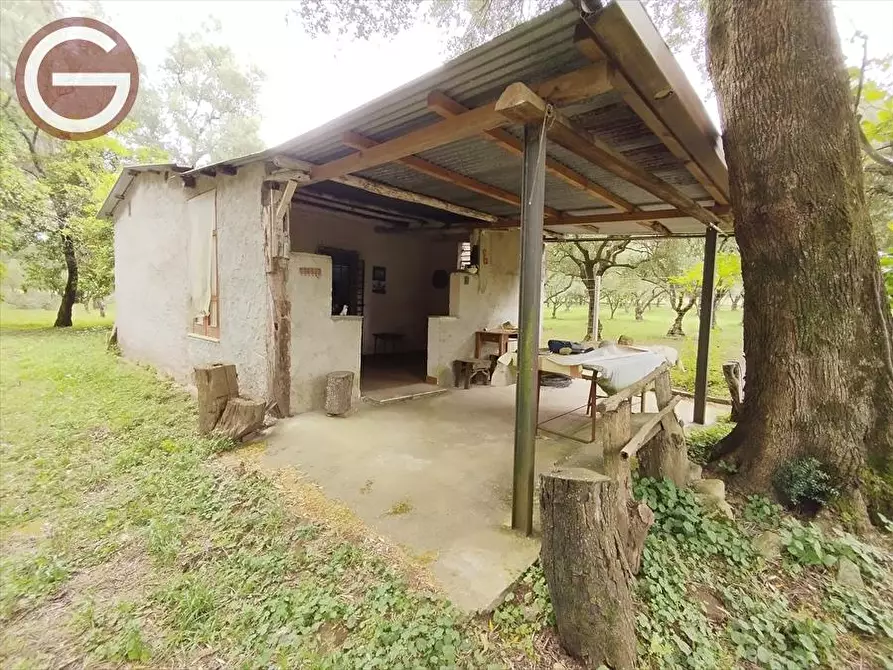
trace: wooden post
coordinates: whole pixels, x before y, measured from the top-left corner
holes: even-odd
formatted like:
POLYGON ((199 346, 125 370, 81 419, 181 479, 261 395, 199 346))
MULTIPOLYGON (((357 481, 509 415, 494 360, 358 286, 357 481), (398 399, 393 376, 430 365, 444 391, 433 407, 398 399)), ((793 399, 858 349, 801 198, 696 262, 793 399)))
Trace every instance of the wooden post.
POLYGON ((556 625, 560 641, 565 650, 593 670, 601 665, 620 670, 635 668, 636 645, 634 607, 630 588, 634 565, 638 565, 642 545, 654 517, 645 504, 626 505, 621 485, 610 477, 582 468, 557 469, 541 478, 541 514, 543 530, 541 560, 556 617, 556 625))
POLYGON ((287 295, 288 265, 290 250, 290 227, 289 203, 296 187, 296 181, 290 181, 284 186, 278 201, 274 198, 275 191, 271 188, 265 192, 267 201, 264 207, 266 264, 271 315, 267 346, 269 400, 274 403, 280 416, 289 416, 290 409, 291 358, 290 354, 291 334, 291 305, 287 295))
POLYGON ((731 419, 734 423, 738 421, 741 413, 742 403, 741 391, 742 383, 741 366, 739 362, 732 360, 724 363, 722 367, 723 374, 730 393, 731 401, 731 419))
POLYGON ((715 229, 708 227, 705 237, 704 255, 699 322, 699 333, 696 363, 695 390, 693 418, 694 422, 704 425, 705 421, 708 378, 710 332, 712 322, 716 252, 717 242, 717 234, 715 229))
POLYGON ((539 324, 541 309, 542 247, 544 208, 545 171, 544 167, 545 149, 541 123, 525 125, 522 184, 520 302, 519 309, 518 376, 516 390, 516 401, 512 512, 512 528, 530 535, 533 530, 533 508, 536 434, 537 428, 539 378, 539 324))

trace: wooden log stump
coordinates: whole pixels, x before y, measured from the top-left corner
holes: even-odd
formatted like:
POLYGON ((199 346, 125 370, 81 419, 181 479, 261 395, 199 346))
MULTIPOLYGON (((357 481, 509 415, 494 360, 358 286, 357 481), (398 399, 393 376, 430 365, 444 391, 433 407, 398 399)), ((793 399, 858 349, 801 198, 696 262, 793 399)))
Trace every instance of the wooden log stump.
POLYGON ((740 416, 742 405, 742 383, 741 366, 739 362, 734 360, 725 362, 722 366, 722 372, 729 390, 731 401, 731 421, 737 422, 740 416))
POLYGON ((688 484, 689 464, 683 431, 674 413, 672 413, 663 420, 661 428, 653 438, 647 442, 637 454, 640 474, 657 480, 668 479, 681 488, 688 484))
POLYGON ((325 412, 330 416, 340 416, 345 414, 350 411, 352 403, 353 388, 354 380, 354 373, 350 371, 338 371, 328 374, 326 379, 325 402, 325 412))
POLYGON ((197 395, 199 430, 201 434, 207 434, 212 431, 220 418, 230 398, 238 397, 239 393, 237 372, 235 364, 213 364, 205 366, 198 366, 194 368, 194 373, 197 395))
POLYGON ((602 665, 619 670, 635 668, 636 642, 631 584, 633 569, 630 558, 638 565, 644 540, 653 517, 647 507, 628 500, 621 484, 610 477, 582 468, 558 469, 542 476, 541 489, 542 546, 541 561, 553 604, 560 642, 567 652, 594 670, 602 665))
POLYGON ((265 401, 236 397, 229 400, 214 430, 215 433, 232 439, 240 439, 245 436, 260 429, 263 424, 266 405, 265 401))

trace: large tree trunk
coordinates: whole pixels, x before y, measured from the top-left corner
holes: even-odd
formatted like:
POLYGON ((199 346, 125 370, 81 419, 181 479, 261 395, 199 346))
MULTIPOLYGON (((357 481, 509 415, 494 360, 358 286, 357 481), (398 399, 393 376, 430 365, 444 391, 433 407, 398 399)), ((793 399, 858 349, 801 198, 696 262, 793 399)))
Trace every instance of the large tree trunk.
POLYGON ((67 276, 66 283, 54 325, 54 327, 72 327, 72 311, 77 297, 78 277, 78 268, 73 241, 70 235, 63 233, 62 238, 63 252, 66 264, 67 276))
POLYGON ((720 105, 744 285, 744 349, 747 362, 746 393, 741 419, 719 451, 738 451, 741 468, 738 479, 746 490, 766 490, 778 466, 799 455, 814 455, 836 471, 844 491, 859 499, 859 472, 868 462, 877 469, 887 469, 893 449, 893 361, 891 354, 891 314, 883 302, 877 251, 864 199, 858 134, 849 87, 829 1, 751 0, 710 0, 708 7, 709 64, 720 105))

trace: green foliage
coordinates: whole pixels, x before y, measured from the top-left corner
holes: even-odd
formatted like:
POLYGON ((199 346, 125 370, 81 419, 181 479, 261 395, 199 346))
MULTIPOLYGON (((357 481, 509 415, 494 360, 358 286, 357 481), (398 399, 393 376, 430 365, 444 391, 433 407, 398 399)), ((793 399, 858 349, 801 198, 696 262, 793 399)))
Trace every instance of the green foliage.
POLYGON ((743 510, 743 515, 746 520, 765 528, 776 528, 780 525, 783 508, 779 505, 760 495, 755 494, 747 497, 743 510))
POLYGON ((528 654, 532 654, 535 635, 545 627, 554 625, 555 617, 546 581, 539 561, 529 568, 521 578, 518 585, 494 612, 491 618, 491 625, 500 638, 511 645, 519 647, 528 654))
POLYGON ((736 616, 731 622, 729 635, 736 648, 736 654, 739 658, 771 670, 809 670, 832 660, 836 641, 836 632, 833 626, 801 613, 791 614, 789 602, 783 597, 757 598, 741 589, 731 588, 726 591, 726 602, 732 603, 736 616))
POLYGON ((849 629, 861 634, 871 636, 882 635, 893 640, 893 611, 888 603, 879 602, 876 595, 866 592, 845 588, 833 583, 828 590, 827 602, 830 609, 840 615, 849 629))
POLYGON ((87 599, 77 610, 71 620, 71 625, 78 634, 93 661, 131 662, 145 663, 151 659, 152 651, 145 640, 134 611, 133 603, 121 603, 109 609, 98 608, 93 600, 87 599))
POLYGON ((804 525, 794 519, 786 519, 782 526, 782 542, 787 554, 799 567, 822 567, 826 568, 836 565, 840 558, 846 557, 859 567, 861 574, 870 580, 881 580, 886 573, 886 566, 890 561, 888 556, 871 545, 865 543, 848 533, 839 533, 834 537, 827 537, 817 525, 813 524, 804 525))
POLYGON ((717 423, 710 426, 698 429, 695 429, 688 433, 687 438, 688 456, 691 461, 701 464, 705 464, 710 461, 714 447, 731 432, 735 424, 727 423, 717 423))
POLYGON ((732 521, 720 515, 713 515, 706 512, 690 490, 677 488, 670 480, 657 481, 649 478, 642 478, 635 483, 634 492, 636 499, 643 501, 651 508, 655 515, 653 528, 665 536, 671 536, 683 545, 687 554, 707 557, 720 556, 734 564, 745 566, 751 564, 755 557, 752 545, 732 521))
POLYGON ((773 483, 785 502, 793 507, 814 506, 822 506, 835 499, 840 493, 833 483, 833 478, 820 461, 812 457, 803 457, 790 460, 780 467, 773 479, 773 483))

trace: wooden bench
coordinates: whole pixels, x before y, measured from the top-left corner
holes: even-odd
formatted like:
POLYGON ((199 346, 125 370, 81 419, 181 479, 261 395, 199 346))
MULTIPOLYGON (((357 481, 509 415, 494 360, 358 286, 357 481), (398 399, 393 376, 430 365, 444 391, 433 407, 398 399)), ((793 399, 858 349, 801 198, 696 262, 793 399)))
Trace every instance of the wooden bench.
POLYGON ((474 378, 478 376, 483 376, 485 380, 485 384, 489 385, 491 377, 491 360, 480 358, 462 358, 454 360, 454 383, 457 388, 462 383, 465 389, 469 389, 474 378))

